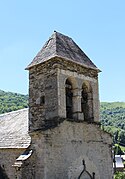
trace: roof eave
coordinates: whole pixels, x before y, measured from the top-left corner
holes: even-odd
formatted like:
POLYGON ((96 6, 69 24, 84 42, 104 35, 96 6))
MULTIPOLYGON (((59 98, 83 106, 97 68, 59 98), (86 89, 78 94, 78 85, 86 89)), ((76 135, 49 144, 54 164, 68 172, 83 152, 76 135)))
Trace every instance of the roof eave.
POLYGON ((96 73, 103 72, 101 70, 95 67, 88 66, 82 63, 76 62, 78 61, 74 62, 72 59, 61 57, 63 56, 55 55, 51 57, 42 62, 32 65, 27 66, 25 69, 26 70, 30 70, 32 67, 37 66, 52 59, 58 57, 56 58, 60 58, 64 60, 70 61, 70 62, 78 64, 84 67, 90 69, 95 70, 98 72, 96 73))

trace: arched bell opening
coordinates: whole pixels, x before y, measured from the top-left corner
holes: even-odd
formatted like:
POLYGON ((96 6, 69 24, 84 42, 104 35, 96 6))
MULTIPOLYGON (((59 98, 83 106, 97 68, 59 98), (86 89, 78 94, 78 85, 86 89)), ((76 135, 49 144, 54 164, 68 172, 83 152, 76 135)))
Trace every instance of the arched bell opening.
POLYGON ((93 97, 91 85, 87 82, 84 82, 82 87, 81 98, 81 110, 84 116, 84 120, 87 121, 91 122, 94 121, 93 112, 93 97))
POLYGON ((73 118, 73 97, 72 88, 72 84, 70 80, 68 79, 67 78, 65 85, 66 99, 66 117, 69 118, 73 118))

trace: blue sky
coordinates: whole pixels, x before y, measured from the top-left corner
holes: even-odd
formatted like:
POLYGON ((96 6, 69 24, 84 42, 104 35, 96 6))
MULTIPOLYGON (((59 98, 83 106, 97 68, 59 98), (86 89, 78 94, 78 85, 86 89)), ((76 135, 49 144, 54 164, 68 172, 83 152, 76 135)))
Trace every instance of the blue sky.
POLYGON ((28 93, 28 72, 23 69, 31 62, 34 57, 51 35, 54 30, 58 31, 73 38, 73 39, 91 59, 102 72, 99 75, 99 79, 100 101, 125 101, 125 25, 125 0, 65 0, 61 1, 57 0, 44 0, 46 1, 38 0, 20 0, 22 1, 14 0, 5 0, 0 2, 0 89, 7 91, 9 91, 26 94, 28 93))

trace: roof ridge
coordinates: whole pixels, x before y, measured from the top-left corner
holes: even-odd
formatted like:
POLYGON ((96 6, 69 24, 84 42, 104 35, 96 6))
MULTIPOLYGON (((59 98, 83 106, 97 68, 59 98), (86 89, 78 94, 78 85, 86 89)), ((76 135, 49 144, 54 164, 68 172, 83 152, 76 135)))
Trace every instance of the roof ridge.
POLYGON ((0 117, 11 114, 24 111, 30 109, 28 108, 22 108, 24 109, 15 110, 17 111, 5 112, 7 113, 0 114, 0 117))
POLYGON ((55 49, 56 47, 55 51, 55 55, 57 55, 57 33, 59 32, 55 31, 54 30, 55 36, 55 41, 56 45, 55 49))

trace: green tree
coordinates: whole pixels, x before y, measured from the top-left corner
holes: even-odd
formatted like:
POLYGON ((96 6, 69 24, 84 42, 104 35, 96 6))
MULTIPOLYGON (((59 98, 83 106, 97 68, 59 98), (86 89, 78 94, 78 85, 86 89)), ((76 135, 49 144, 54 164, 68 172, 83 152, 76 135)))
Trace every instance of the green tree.
POLYGON ((124 153, 121 148, 118 144, 116 144, 114 149, 115 155, 123 155, 124 153))
POLYGON ((29 107, 28 106, 28 95, 24 95, 10 92, 7 92, 0 90, 0 114, 7 112, 9 112, 20 109, 25 108, 29 107))
POLYGON ((117 172, 114 177, 114 179, 125 179, 125 173, 121 172, 117 172))

